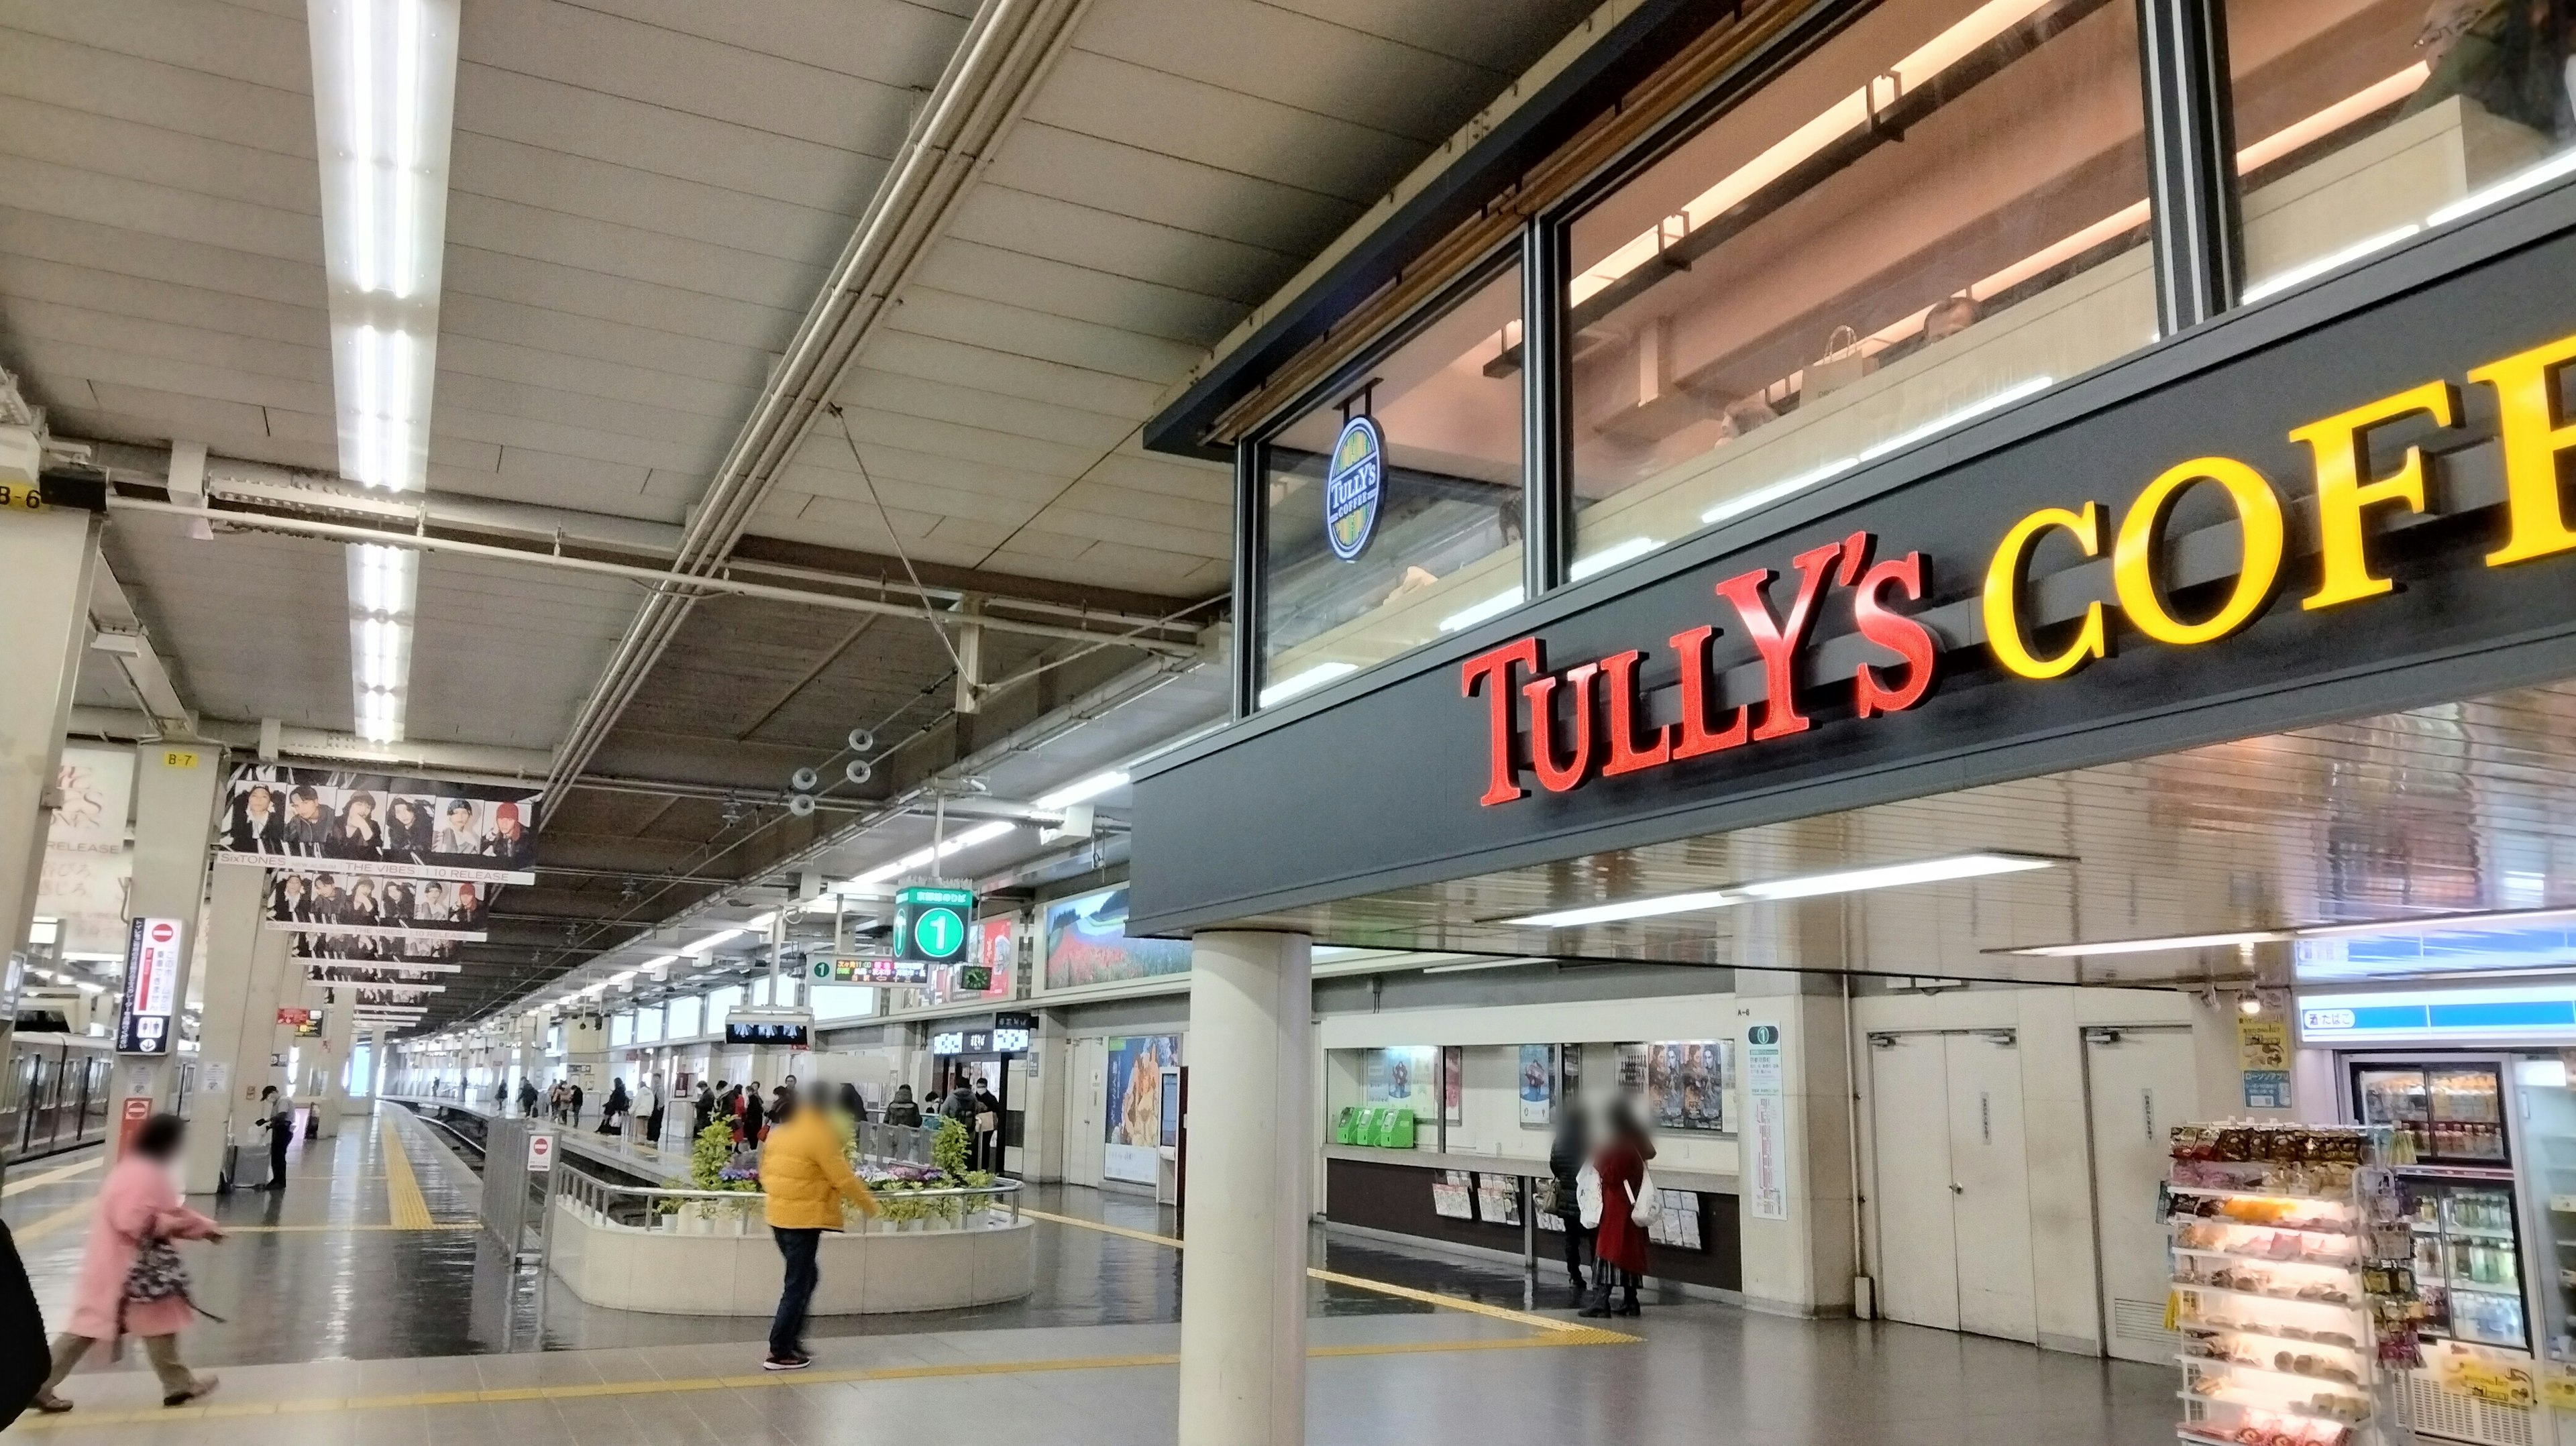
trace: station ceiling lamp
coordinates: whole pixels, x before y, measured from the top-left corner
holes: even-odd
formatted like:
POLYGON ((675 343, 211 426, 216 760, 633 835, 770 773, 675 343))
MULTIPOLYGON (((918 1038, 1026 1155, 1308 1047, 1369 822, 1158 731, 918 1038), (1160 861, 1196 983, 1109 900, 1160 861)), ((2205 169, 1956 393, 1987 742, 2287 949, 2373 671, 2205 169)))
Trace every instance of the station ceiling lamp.
POLYGON ((1010 820, 995 820, 967 829, 936 846, 922 848, 891 862, 865 872, 848 881, 852 886, 868 886, 882 883, 909 872, 928 867, 961 851, 1003 837, 1019 826, 1010 820))
POLYGON ((2063 861, 2049 858, 1992 852, 1976 852, 1912 862, 1802 875, 1540 913, 1501 921, 1512 925, 1539 928, 1565 928, 1719 909, 1746 903, 1771 902, 2005 874, 2052 867, 2063 861))
MULTIPOLYGON (((459 15, 459 0, 307 0, 320 174, 340 472, 370 488, 413 492, 424 488, 434 376, 459 15)), ((417 556, 400 548, 361 544, 348 547, 353 699, 358 731, 373 742, 403 738, 417 581, 417 556)))

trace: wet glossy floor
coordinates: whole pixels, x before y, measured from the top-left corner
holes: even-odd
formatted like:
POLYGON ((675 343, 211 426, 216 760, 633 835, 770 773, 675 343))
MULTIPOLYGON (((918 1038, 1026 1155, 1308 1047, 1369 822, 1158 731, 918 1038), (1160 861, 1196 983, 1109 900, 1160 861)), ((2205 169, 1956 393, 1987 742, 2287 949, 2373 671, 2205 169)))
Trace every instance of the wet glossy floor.
MULTIPOLYGON (((1149 1202, 1084 1190, 1031 1190, 1030 1207, 1064 1219, 1038 1225, 1039 1287, 1032 1299, 983 1311, 815 1321, 816 1373, 767 1377, 755 1371, 766 1322, 594 1312, 556 1291, 535 1353, 533 1272, 513 1276, 469 1228, 479 1181, 423 1124, 398 1113, 390 1125, 353 1117, 338 1138, 299 1147, 286 1191, 219 1201, 231 1239, 190 1250, 201 1298, 227 1319, 189 1332, 187 1359, 223 1369, 226 1385, 203 1416, 160 1410, 139 1361, 83 1370, 65 1390, 82 1409, 12 1428, 115 1445, 206 1441, 216 1422, 254 1416, 262 1446, 394 1442, 864 1442, 914 1440, 937 1423, 973 1420, 977 1436, 1019 1442, 1123 1443, 1172 1439, 1180 1252, 1163 1243, 1169 1216, 1149 1202)), ((1730 1440, 1765 1446, 1956 1446, 1999 1441, 2131 1446, 2170 1440, 2173 1373, 1902 1326, 1789 1321, 1702 1302, 1660 1304, 1615 1336, 1576 1327, 1552 1284, 1537 1315, 1523 1315, 1520 1272, 1389 1247, 1318 1241, 1318 1265, 1369 1284, 1315 1283, 1312 1296, 1311 1442, 1730 1440)), ((62 1311, 99 1171, 72 1156, 25 1170, 4 1203, 50 1317, 62 1311)))

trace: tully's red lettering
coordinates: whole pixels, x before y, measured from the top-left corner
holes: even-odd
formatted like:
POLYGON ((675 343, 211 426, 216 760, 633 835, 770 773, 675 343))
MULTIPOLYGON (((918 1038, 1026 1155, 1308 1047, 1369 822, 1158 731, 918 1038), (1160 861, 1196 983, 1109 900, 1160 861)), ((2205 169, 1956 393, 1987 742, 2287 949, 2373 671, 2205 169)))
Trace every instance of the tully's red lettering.
POLYGON ((1673 636, 1669 641, 1680 657, 1681 703, 1680 733, 1670 752, 1674 760, 1693 758, 1743 745, 1750 737, 1749 706, 1738 706, 1733 722, 1722 730, 1711 730, 1706 721, 1712 679, 1707 653, 1716 628, 1704 625, 1673 636))
POLYGON ((1569 669, 1562 680, 1570 692, 1572 757, 1562 765, 1555 759, 1553 693, 1560 679, 1545 673, 1522 686, 1530 708, 1531 764, 1540 784, 1551 792, 1568 792, 1582 783, 1590 771, 1594 742, 1593 715, 1593 680, 1600 670, 1599 663, 1586 663, 1569 669))
POLYGON ((1832 567, 1844 556, 1846 544, 1836 543, 1798 554, 1791 560, 1801 575, 1796 598, 1785 620, 1774 616, 1765 593, 1773 572, 1763 568, 1716 583, 1715 592, 1733 605, 1763 664, 1766 690, 1761 721, 1751 735, 1757 742, 1804 732, 1812 723, 1796 706, 1793 662, 1813 622, 1815 601, 1832 567))
POLYGON ((1525 797, 1527 792, 1517 784, 1514 758, 1516 690, 1513 679, 1514 666, 1533 673, 1539 670, 1539 641, 1526 637, 1468 660, 1462 668, 1462 696, 1473 697, 1482 689, 1489 698, 1489 786, 1478 801, 1486 807, 1506 803, 1525 797))
POLYGON ((1642 748, 1637 745, 1635 717, 1639 702, 1635 672, 1644 654, 1638 649, 1602 659, 1603 684, 1608 696, 1609 758, 1602 770, 1605 776, 1619 775, 1665 764, 1671 757, 1671 726, 1666 724, 1653 729, 1653 743, 1642 748))
POLYGON ((1933 680, 1936 646, 1929 629, 1919 621, 1890 610, 1879 596, 1885 588, 1900 586, 1907 601, 1920 601, 1924 586, 1924 560, 1919 551, 1877 564, 1862 574, 1855 591, 1854 608, 1857 630, 1867 640, 1899 655, 1905 672, 1905 682, 1893 688, 1879 682, 1878 670, 1865 663, 1856 667, 1854 677, 1856 714, 1862 719, 1910 708, 1922 699, 1933 680))

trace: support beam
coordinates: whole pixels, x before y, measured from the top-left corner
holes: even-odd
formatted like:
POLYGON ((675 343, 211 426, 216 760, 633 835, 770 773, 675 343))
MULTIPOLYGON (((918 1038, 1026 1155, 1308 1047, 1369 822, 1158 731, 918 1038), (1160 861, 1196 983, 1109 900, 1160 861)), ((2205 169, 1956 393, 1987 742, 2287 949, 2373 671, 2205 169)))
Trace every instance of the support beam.
MULTIPOLYGON (((30 513, 15 510, 0 516, 0 579, 5 579, 10 624, 0 632, 0 740, 0 958, 26 949, 57 784, 60 757, 87 629, 87 611, 100 520, 92 513, 56 508, 30 513)), ((0 1049, 6 1046, 10 1022, 0 1018, 0 1049)))
MULTIPOLYGON (((217 800, 225 770, 225 752, 219 745, 173 741, 137 747, 135 760, 133 860, 128 909, 133 918, 164 917, 179 921, 181 968, 174 997, 184 1005, 198 957, 217 800)), ((179 1063, 175 1055, 156 1058, 135 1055, 123 1061, 118 1096, 151 1098, 155 1111, 176 1109, 179 1063)))
POLYGON ((1190 1143, 1185 1160, 1188 1254, 1183 1279, 1178 1446, 1304 1446, 1306 1350, 1306 1243, 1309 1213, 1311 974, 1311 941, 1302 934, 1210 931, 1193 939, 1188 1088, 1190 1143))

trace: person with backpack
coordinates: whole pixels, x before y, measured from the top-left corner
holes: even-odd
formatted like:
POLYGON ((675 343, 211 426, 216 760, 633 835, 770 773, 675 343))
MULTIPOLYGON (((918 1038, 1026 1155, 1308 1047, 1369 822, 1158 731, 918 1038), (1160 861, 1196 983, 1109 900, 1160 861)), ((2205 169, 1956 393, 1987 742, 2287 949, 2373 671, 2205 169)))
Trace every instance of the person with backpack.
POLYGON ((172 1243, 178 1240, 220 1240, 223 1236, 215 1220, 186 1208, 170 1170, 184 1143, 185 1124, 175 1115, 163 1113, 147 1117, 101 1187, 65 1330, 51 1342, 51 1371, 32 1404, 40 1411, 53 1415, 73 1409, 55 1390, 94 1346, 130 1335, 142 1337, 167 1407, 182 1406, 215 1390, 218 1378, 191 1372, 178 1357, 178 1332, 201 1312, 190 1297, 187 1272, 172 1243))

